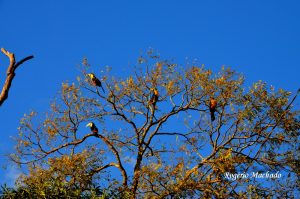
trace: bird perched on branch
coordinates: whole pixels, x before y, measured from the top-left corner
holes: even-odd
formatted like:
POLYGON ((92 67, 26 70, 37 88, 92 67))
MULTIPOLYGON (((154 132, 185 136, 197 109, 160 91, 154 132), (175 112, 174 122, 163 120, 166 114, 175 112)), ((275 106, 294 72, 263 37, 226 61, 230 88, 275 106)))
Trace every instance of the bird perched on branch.
POLYGON ((96 86, 101 87, 104 93, 105 93, 105 91, 100 80, 92 73, 90 73, 86 75, 89 76, 91 81, 94 86, 96 86))
POLYGON ((86 127, 90 127, 91 131, 95 134, 99 133, 98 132, 98 129, 94 123, 92 122, 91 122, 87 124, 86 127))
POLYGON ((150 90, 152 91, 152 95, 148 103, 150 106, 152 104, 155 109, 156 104, 158 100, 159 94, 157 89, 155 88, 151 88, 150 90))
POLYGON ((215 97, 211 97, 210 99, 209 106, 211 117, 211 121, 214 121, 215 119, 215 114, 214 114, 216 110, 217 102, 214 98, 215 97))

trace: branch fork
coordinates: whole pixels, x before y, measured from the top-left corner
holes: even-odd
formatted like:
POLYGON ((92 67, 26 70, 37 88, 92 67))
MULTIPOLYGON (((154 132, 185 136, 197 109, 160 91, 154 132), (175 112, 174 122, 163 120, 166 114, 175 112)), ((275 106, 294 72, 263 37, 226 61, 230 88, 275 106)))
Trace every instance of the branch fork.
POLYGON ((12 53, 3 48, 1 48, 1 52, 9 58, 10 63, 8 67, 7 72, 6 79, 1 92, 0 97, 0 107, 8 97, 8 94, 13 80, 15 75, 15 71, 18 67, 19 66, 25 62, 33 58, 35 56, 28 56, 16 63, 14 53, 12 53))

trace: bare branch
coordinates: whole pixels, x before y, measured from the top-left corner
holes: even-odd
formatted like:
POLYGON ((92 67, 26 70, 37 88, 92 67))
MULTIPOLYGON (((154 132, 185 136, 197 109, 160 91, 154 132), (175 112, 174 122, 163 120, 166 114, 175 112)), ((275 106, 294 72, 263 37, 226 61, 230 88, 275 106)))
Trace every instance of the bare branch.
POLYGON ((20 61, 16 63, 14 54, 12 53, 11 53, 3 48, 1 48, 2 53, 6 55, 9 59, 10 63, 8 68, 7 71, 6 79, 1 92, 0 97, 0 107, 8 97, 8 93, 10 89, 12 82, 15 76, 15 71, 17 68, 19 66, 25 62, 33 58, 33 55, 26 57, 20 61))
POLYGON ((121 172, 123 177, 123 184, 126 188, 127 187, 127 183, 128 179, 127 173, 124 167, 123 167, 119 153, 115 147, 114 147, 113 143, 110 142, 107 138, 100 134, 95 134, 94 136, 99 138, 103 141, 109 146, 111 150, 114 154, 117 160, 118 164, 115 164, 114 166, 120 169, 121 172))

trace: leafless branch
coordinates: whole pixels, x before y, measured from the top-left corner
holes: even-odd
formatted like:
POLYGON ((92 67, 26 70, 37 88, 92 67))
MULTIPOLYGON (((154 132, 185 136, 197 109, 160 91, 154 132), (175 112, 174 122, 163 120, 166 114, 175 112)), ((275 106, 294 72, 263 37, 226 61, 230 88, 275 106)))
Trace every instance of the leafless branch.
POLYGON ((2 53, 6 55, 9 59, 10 63, 8 68, 7 70, 6 79, 1 92, 0 97, 0 107, 8 97, 8 94, 13 80, 15 76, 15 71, 18 67, 19 66, 25 62, 33 58, 33 55, 26 57, 18 62, 15 61, 15 57, 13 53, 11 53, 3 48, 1 48, 2 53))

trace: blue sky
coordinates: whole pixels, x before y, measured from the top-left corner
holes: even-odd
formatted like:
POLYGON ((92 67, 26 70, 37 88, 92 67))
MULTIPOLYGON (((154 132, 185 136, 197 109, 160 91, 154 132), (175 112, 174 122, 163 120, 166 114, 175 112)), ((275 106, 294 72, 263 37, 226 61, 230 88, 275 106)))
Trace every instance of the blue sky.
MULTIPOLYGON (((18 60, 32 54, 36 57, 18 68, 8 99, 0 109, 0 183, 12 181, 10 176, 16 176, 8 173, 18 173, 16 168, 11 166, 9 171, 1 167, 8 163, 5 154, 13 152, 13 143, 11 137, 16 134, 20 118, 31 110, 37 110, 40 114, 48 110, 50 101, 60 89, 61 82, 66 80, 73 81, 79 73, 76 67, 81 63, 82 58, 86 57, 93 66, 95 71, 103 69, 107 65, 112 66, 115 74, 123 74, 130 63, 134 63, 139 55, 150 47, 157 49, 164 58, 173 58, 179 62, 183 62, 187 58, 192 59, 197 58, 199 62, 204 64, 215 71, 223 65, 231 67, 245 75, 247 85, 258 80, 262 80, 278 88, 283 88, 294 92, 299 88, 300 36, 300 1, 239 1, 235 0, 221 1, 212 0, 208 1, 199 0, 181 1, 159 0, 145 1, 138 0, 126 1, 101 1, 93 0, 87 1, 55 0, 49 1, 29 0, 25 1, 9 0, 0 0, 1 21, 0 26, 0 46, 15 53, 18 60)), ((2 86, 8 62, 7 57, 0 54, 0 78, 2 86)))

